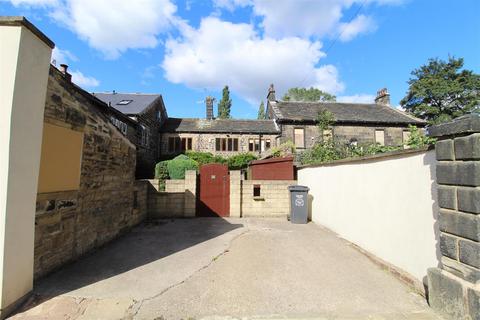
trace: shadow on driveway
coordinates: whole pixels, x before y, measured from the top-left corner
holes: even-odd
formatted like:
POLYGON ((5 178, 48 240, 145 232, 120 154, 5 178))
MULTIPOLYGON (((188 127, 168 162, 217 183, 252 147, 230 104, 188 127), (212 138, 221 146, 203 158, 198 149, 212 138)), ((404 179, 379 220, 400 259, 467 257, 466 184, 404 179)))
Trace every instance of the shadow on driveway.
POLYGON ((242 232, 243 224, 233 224, 221 218, 199 218, 179 220, 157 220, 144 223, 136 227, 130 232, 88 255, 64 267, 35 283, 34 290, 35 298, 25 305, 19 312, 27 310, 56 296, 63 294, 74 297, 111 298, 130 298, 136 300, 142 300, 170 287, 214 259, 227 248, 231 240, 242 232), (168 279, 164 276, 168 273, 168 279))

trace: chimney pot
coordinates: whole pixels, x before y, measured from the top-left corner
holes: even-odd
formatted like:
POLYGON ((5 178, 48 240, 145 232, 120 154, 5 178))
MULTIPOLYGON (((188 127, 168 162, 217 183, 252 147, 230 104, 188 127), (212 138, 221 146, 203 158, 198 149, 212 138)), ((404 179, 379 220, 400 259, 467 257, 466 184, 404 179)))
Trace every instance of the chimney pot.
POLYGON ((269 101, 276 101, 274 85, 275 84, 271 84, 268 90, 267 99, 269 101))
POLYGON ((205 100, 206 106, 206 119, 211 120, 214 118, 213 113, 213 108, 214 98, 210 96, 207 96, 205 100))
POLYGON ((378 104, 383 105, 390 106, 390 95, 387 88, 383 88, 377 91, 377 95, 375 99, 375 103, 378 104))
POLYGON ((69 82, 71 82, 71 79, 72 77, 70 73, 68 73, 68 65, 66 64, 60 64, 60 71, 64 76, 65 79, 69 82))

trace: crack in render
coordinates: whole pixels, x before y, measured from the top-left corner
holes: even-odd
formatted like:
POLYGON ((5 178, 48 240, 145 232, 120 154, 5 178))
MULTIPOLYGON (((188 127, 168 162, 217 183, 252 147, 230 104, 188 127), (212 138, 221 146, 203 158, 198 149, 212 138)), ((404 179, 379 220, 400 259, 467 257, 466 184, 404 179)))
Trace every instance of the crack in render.
POLYGON ((174 288, 183 284, 190 279, 200 272, 208 268, 222 256, 226 254, 230 249, 234 241, 252 230, 246 226, 246 230, 241 233, 237 235, 232 239, 230 241, 226 249, 225 249, 219 254, 211 259, 209 263, 196 270, 191 274, 183 280, 168 287, 163 290, 155 295, 141 300, 134 303, 131 307, 131 309, 135 309, 135 305, 138 305, 132 317, 135 318, 139 312, 142 307, 144 302, 152 300, 157 298, 163 295, 170 290, 174 288))

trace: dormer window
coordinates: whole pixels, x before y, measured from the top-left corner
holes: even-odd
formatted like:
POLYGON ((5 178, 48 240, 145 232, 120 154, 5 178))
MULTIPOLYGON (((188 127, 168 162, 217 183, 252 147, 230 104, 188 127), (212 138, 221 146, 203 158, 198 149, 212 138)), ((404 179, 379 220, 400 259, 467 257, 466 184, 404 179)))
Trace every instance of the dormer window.
POLYGON ((133 101, 134 100, 122 100, 118 102, 117 105, 127 105, 133 101))

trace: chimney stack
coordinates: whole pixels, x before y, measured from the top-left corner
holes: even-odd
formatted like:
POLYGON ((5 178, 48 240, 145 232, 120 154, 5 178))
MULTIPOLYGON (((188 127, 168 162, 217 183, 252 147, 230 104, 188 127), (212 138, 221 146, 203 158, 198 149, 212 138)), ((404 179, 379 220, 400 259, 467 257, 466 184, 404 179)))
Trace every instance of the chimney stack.
POLYGON ((268 90, 267 99, 269 101, 276 101, 274 85, 272 84, 271 84, 268 90))
POLYGON ((66 64, 60 64, 60 72, 64 75, 65 79, 69 82, 71 82, 72 75, 67 71, 68 69, 68 65, 66 64))
POLYGON ((377 95, 375 99, 375 103, 378 104, 383 105, 390 106, 390 95, 388 92, 387 88, 383 88, 377 91, 377 95))
POLYGON ((206 104, 206 119, 211 120, 213 120, 214 116, 213 115, 213 104, 215 99, 213 97, 209 96, 207 96, 205 100, 206 104))

